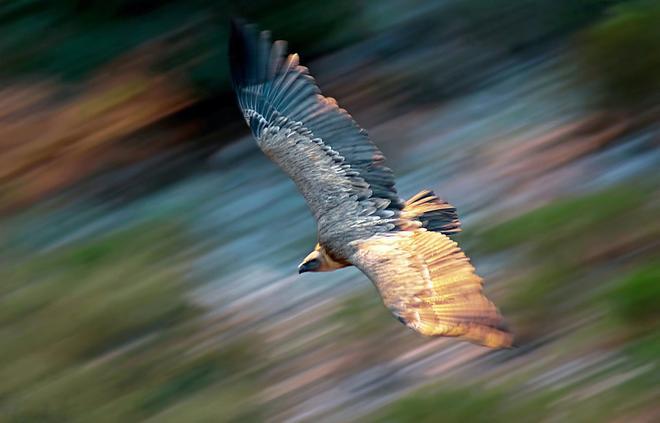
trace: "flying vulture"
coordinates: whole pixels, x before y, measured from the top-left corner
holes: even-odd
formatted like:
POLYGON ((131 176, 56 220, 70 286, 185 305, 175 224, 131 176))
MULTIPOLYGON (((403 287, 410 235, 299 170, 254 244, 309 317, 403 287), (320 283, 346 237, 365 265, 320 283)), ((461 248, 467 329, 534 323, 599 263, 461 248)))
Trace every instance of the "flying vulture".
POLYGON ((300 65, 298 54, 286 54, 286 41, 272 42, 268 31, 259 32, 254 26, 233 21, 230 36, 231 77, 242 113, 261 150, 294 181, 317 221, 318 244, 299 266, 299 273, 329 271, 353 265, 362 271, 376 286, 384 303, 403 324, 424 335, 460 337, 493 348, 511 346, 512 336, 503 326, 502 318, 494 304, 483 295, 481 280, 467 257, 449 236, 460 231, 460 224, 454 207, 426 189, 404 202, 397 193, 392 171, 385 166, 383 153, 369 140, 367 134, 333 98, 323 96, 307 68, 300 65))

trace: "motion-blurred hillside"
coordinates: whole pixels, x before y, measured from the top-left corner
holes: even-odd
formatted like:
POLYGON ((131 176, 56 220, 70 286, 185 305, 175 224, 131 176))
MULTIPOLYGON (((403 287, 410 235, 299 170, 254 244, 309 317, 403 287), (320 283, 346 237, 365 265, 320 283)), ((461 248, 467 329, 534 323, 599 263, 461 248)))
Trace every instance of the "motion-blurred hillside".
POLYGON ((649 0, 597 0, 305 1, 54 1, 20 0, 0 4, 0 346, 0 420, 14 421, 520 421, 657 421, 659 392, 660 206, 658 169, 660 164, 660 3, 649 0), (352 268, 329 274, 297 276, 296 265, 316 241, 314 222, 292 183, 258 151, 240 116, 228 80, 226 49, 229 17, 240 15, 290 43, 326 93, 352 114, 387 155, 403 198, 429 187, 457 206, 465 230, 459 237, 517 336, 519 348, 494 352, 456 340, 420 338, 392 319, 365 276, 352 268))

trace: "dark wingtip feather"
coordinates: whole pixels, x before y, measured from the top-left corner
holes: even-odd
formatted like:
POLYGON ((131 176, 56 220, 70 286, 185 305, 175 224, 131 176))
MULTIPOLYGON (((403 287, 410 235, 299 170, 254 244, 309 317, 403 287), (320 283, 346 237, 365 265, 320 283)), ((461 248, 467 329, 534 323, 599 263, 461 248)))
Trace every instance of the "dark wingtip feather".
POLYGON ((247 57, 245 38, 243 32, 244 23, 241 18, 233 17, 230 20, 229 52, 230 68, 232 81, 235 86, 239 86, 244 79, 245 69, 247 57))
POLYGON ((248 24, 239 18, 233 18, 230 25, 229 56, 232 83, 238 97, 239 104, 244 111, 250 110, 250 116, 244 115, 256 137, 260 137, 264 124, 272 124, 275 117, 282 117, 289 124, 296 124, 328 146, 359 174, 370 187, 372 196, 389 200, 387 210, 402 210, 403 204, 396 192, 392 173, 383 163, 384 157, 368 139, 365 133, 345 110, 338 107, 336 101, 325 98, 306 68, 299 64, 297 55, 287 55, 286 42, 280 41, 272 43, 269 31, 259 32, 255 25, 248 24))
POLYGON ((233 17, 230 22, 229 52, 231 76, 234 86, 240 87, 252 84, 257 83, 257 64, 259 44, 256 27, 247 23, 240 18, 233 17))
MULTIPOLYGON (((232 82, 235 88, 264 83, 275 76, 277 64, 282 61, 280 57, 271 57, 272 44, 269 31, 259 31, 256 25, 250 24, 239 18, 232 18, 230 26, 229 49, 229 54, 232 82)), ((285 49, 279 48, 276 52, 281 55, 285 55, 285 49)))

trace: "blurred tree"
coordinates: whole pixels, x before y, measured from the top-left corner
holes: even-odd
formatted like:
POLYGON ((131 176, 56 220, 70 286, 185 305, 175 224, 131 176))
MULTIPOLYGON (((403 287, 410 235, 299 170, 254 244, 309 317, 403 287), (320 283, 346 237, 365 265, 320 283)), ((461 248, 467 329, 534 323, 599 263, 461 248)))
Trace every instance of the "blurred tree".
POLYGON ((652 263, 635 270, 630 274, 616 281, 613 287, 607 292, 607 299, 617 316, 632 328, 633 332, 657 329, 657 325, 660 320, 660 310, 658 306, 660 299, 660 263, 652 263))
POLYGON ((606 18, 590 27, 581 35, 577 50, 587 78, 594 78, 601 83, 602 87, 599 91, 605 104, 618 108, 627 107, 642 107, 660 104, 660 39, 660 3, 653 0, 639 0, 613 7, 606 18))
POLYGON ((161 51, 164 65, 181 65, 185 60, 190 62, 191 80, 214 92, 229 90, 226 51, 228 21, 230 16, 241 16, 259 23, 261 27, 273 30, 277 37, 286 38, 299 49, 314 55, 342 45, 355 38, 361 28, 358 24, 361 14, 358 6, 347 0, 334 0, 312 3, 300 0, 292 1, 250 1, 171 0, 163 2, 150 0, 131 1, 123 0, 100 1, 62 0, 44 3, 38 0, 25 0, 0 4, 0 54, 3 58, 2 74, 23 76, 27 74, 52 75, 69 80, 81 79, 100 66, 146 42, 159 39, 183 44, 183 50, 161 51))
POLYGON ((460 0, 449 3, 446 8, 440 12, 442 21, 446 27, 460 32, 490 45, 494 48, 515 51, 531 47, 538 47, 565 37, 589 23, 599 18, 607 7, 623 0, 588 0, 582 1, 564 0, 460 0))

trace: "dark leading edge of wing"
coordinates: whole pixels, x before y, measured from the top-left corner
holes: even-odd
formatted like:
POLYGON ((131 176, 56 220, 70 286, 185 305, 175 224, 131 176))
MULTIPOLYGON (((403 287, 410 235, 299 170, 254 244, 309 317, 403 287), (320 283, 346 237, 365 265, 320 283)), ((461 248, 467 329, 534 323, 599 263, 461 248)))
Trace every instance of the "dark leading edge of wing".
POLYGON ((269 31, 258 32, 255 26, 243 24, 233 19, 231 27, 230 44, 231 77, 242 110, 255 137, 259 138, 265 127, 274 125, 292 128, 301 127, 311 131, 313 137, 321 139, 323 143, 341 156, 347 165, 369 184, 372 199, 381 210, 401 211, 403 204, 394 187, 394 178, 391 170, 384 165, 384 156, 368 138, 366 133, 345 110, 338 107, 334 99, 322 96, 316 82, 309 74, 307 68, 299 65, 297 55, 286 56, 286 42, 282 41, 271 43, 269 31), (255 111, 260 117, 249 116, 249 111, 255 111))

